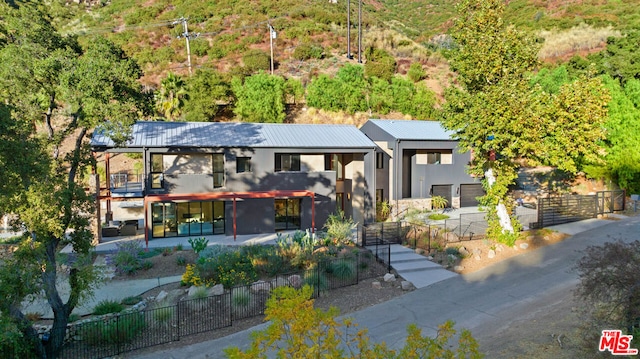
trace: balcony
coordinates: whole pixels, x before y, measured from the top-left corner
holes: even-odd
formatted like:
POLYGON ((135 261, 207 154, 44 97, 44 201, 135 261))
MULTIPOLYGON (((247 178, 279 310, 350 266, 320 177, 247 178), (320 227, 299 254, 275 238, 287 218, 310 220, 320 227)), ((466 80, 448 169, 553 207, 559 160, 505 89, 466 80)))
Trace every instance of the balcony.
POLYGON ((112 197, 125 198, 139 198, 143 197, 143 184, 141 180, 135 177, 139 176, 130 175, 126 173, 120 173, 116 174, 112 174, 110 177, 110 191, 112 197))

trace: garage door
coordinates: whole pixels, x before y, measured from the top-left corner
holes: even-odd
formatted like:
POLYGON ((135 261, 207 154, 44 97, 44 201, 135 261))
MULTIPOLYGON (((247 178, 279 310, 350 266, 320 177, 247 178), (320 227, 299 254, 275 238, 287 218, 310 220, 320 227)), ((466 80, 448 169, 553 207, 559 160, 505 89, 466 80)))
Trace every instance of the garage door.
POLYGON ((476 197, 485 196, 484 190, 481 184, 462 184, 460 187, 460 203, 461 207, 473 207, 479 204, 476 197))
POLYGON ((433 185, 432 188, 432 196, 439 196, 444 197, 447 201, 447 203, 446 208, 450 208, 452 200, 451 195, 451 185, 433 185))

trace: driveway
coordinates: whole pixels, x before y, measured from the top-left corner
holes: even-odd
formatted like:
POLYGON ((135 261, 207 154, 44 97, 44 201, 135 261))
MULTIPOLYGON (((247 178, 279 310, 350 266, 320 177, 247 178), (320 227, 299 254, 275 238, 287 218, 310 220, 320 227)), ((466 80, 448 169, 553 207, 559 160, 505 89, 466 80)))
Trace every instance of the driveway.
MULTIPOLYGON (((497 339, 499 333, 513 324, 529 319, 539 311, 549 310, 564 303, 568 294, 578 281, 577 274, 571 269, 581 256, 580 251, 591 245, 599 245, 614 239, 632 241, 640 238, 640 217, 630 217, 616 221, 602 221, 599 226, 590 226, 588 231, 579 233, 559 243, 528 252, 471 274, 454 277, 417 290, 387 302, 350 314, 361 327, 368 328, 372 342, 384 341, 391 349, 402 346, 406 333, 406 325, 416 323, 426 335, 435 336, 437 326, 447 320, 456 321, 456 328, 468 328, 480 341, 482 351, 483 345, 497 339)), ((246 348, 249 341, 249 330, 222 338, 161 353, 163 358, 224 358, 222 349, 231 345, 246 348)), ((157 353, 139 358, 158 357, 157 353)))

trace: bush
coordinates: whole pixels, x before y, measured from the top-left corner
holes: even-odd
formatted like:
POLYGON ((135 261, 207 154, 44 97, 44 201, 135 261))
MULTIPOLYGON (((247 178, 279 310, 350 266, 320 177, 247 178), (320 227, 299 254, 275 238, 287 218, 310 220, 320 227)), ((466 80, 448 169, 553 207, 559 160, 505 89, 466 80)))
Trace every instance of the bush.
POLYGON ((119 344, 129 342, 145 329, 145 315, 141 312, 136 312, 111 318, 108 320, 101 319, 83 324, 78 327, 78 332, 85 342, 90 345, 96 346, 108 344, 119 344))
POLYGON ((308 44, 302 44, 297 46, 294 51, 292 55, 293 58, 298 60, 319 59, 323 58, 324 49, 320 46, 316 46, 308 44))
POLYGON ((202 261, 208 258, 213 258, 217 257, 222 254, 234 251, 234 250, 236 250, 229 246, 228 246, 216 244, 213 245, 208 247, 199 253, 199 256, 198 261, 202 261))
POLYGON ((0 315, 0 334, 0 352, 9 357, 10 358, 34 358, 37 356, 32 352, 33 348, 32 344, 19 329, 18 326, 5 315, 0 315))
POLYGON ((249 305, 251 298, 251 294, 249 290, 245 287, 237 287, 232 289, 232 303, 234 307, 245 307, 249 305))
POLYGON ((409 78, 410 79, 414 82, 418 82, 426 78, 426 74, 423 68, 421 63, 417 62, 413 62, 410 66, 407 74, 409 78))
POLYGON ((130 296, 123 299, 122 299, 120 303, 124 305, 133 305, 137 304, 143 300, 144 299, 140 296, 130 296))
POLYGON ((312 269, 306 271, 304 275, 303 284, 314 288, 315 291, 322 292, 329 290, 329 283, 327 277, 316 269, 312 269))
POLYGON ((93 315, 101 315, 113 313, 118 313, 125 309, 124 305, 119 302, 112 300, 101 300, 94 308, 93 315))
POLYGON ((226 252, 214 258, 209 258, 203 261, 199 261, 196 265, 199 276, 204 283, 208 286, 218 284, 222 284, 226 289, 241 284, 247 284, 251 283, 257 279, 257 274, 252 264, 250 259, 243 255, 238 251, 226 252))
POLYGON ((169 306, 165 303, 160 302, 156 304, 152 310, 153 318, 156 322, 164 323, 170 320, 174 317, 176 306, 169 306))
POLYGON ((117 243, 115 252, 107 257, 107 263, 115 266, 116 273, 130 275, 141 269, 151 267, 152 263, 148 261, 144 261, 142 257, 143 251, 141 242, 136 240, 137 241, 130 241, 117 243))
POLYGON ((198 254, 206 248, 207 248, 208 244, 208 240, 207 239, 203 237, 198 237, 200 238, 189 238, 188 241, 195 253, 198 254))
POLYGON ((269 55, 264 52, 260 50, 255 49, 247 51, 243 56, 242 59, 245 68, 249 73, 253 73, 257 72, 261 70, 266 71, 270 69, 271 60, 269 55))
POLYGON ((329 267, 332 275, 339 279, 344 280, 349 280, 353 278, 356 274, 356 269, 355 262, 351 260, 339 260, 335 261, 332 261, 329 267))
POLYGON ((330 215, 323 228, 326 228, 326 236, 333 244, 344 245, 353 245, 352 239, 352 233, 357 225, 352 218, 346 218, 344 212, 340 211, 330 215))

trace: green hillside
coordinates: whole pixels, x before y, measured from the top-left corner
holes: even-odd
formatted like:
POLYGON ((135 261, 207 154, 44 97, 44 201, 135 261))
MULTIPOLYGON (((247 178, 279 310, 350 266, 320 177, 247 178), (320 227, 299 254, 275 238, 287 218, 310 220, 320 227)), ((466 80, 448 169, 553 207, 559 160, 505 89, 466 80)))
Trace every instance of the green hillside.
MULTIPOLYGON (((224 1, 114 0, 83 4, 70 4, 57 11, 58 22, 63 31, 80 35, 82 41, 91 41, 92 36, 100 34, 108 36, 141 64, 145 72, 144 83, 156 86, 167 71, 187 74, 187 53, 183 27, 186 22, 190 36, 190 48, 193 68, 214 68, 224 72, 233 72, 248 51, 257 49, 270 54, 268 24, 272 25, 277 35, 273 45, 277 73, 298 77, 311 73, 335 71, 335 65, 345 60, 347 49, 347 1, 311 0, 266 0, 262 1, 236 0, 224 1), (313 50, 311 54, 295 49, 301 46, 313 50), (317 56, 323 61, 312 61, 317 56)), ((427 63, 430 55, 442 44, 442 34, 446 34, 455 12, 455 0, 377 0, 362 2, 362 46, 383 47, 399 59, 407 58, 427 63)), ((622 31, 637 27, 640 23, 639 0, 627 1, 550 1, 519 0, 509 2, 506 20, 520 27, 534 31, 547 30, 554 34, 583 24, 589 24, 596 28, 611 26, 622 31)), ((358 0, 351 3, 351 51, 357 59, 358 43, 358 0)))

